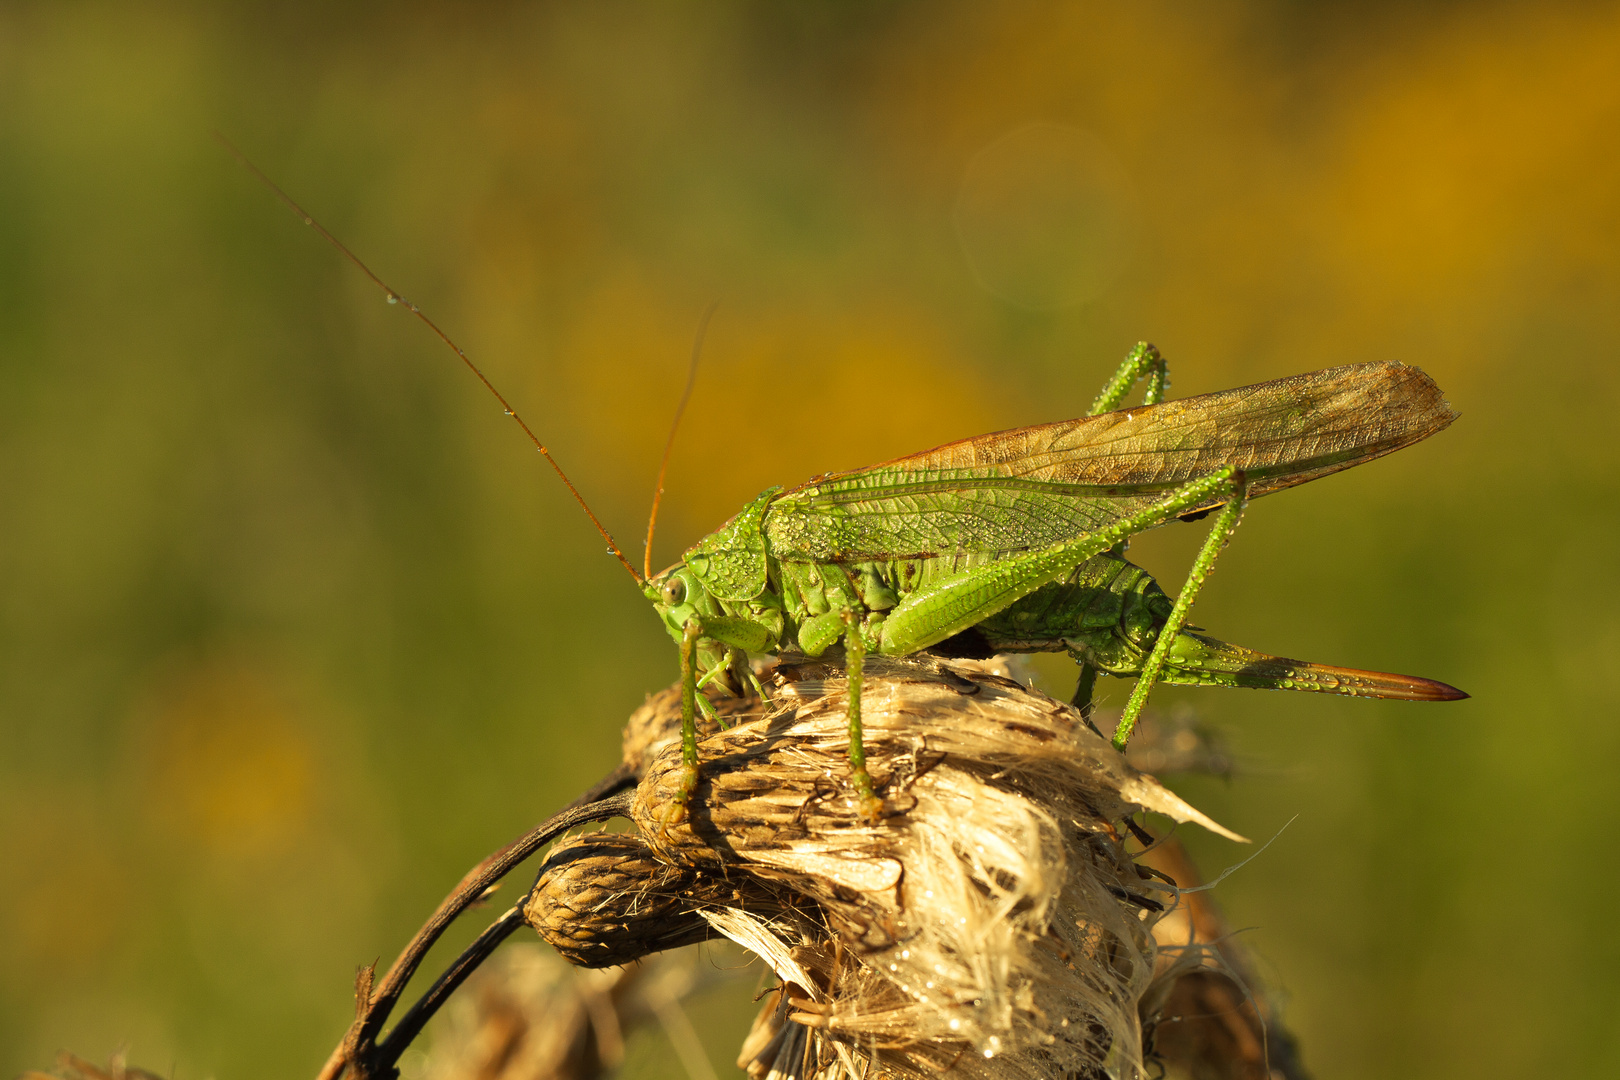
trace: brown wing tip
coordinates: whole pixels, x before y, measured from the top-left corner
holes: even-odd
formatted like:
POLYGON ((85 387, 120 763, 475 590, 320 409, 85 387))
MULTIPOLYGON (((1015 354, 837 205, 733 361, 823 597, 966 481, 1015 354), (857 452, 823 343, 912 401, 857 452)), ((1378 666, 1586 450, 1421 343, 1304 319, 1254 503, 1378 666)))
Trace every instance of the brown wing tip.
POLYGON ((1460 415, 1445 396, 1443 391, 1431 376, 1421 368, 1398 361, 1390 361, 1391 367, 1401 369, 1399 373, 1409 379, 1409 385, 1420 388, 1421 396, 1428 398, 1428 405, 1435 424, 1434 431, 1440 430, 1454 422, 1460 415))

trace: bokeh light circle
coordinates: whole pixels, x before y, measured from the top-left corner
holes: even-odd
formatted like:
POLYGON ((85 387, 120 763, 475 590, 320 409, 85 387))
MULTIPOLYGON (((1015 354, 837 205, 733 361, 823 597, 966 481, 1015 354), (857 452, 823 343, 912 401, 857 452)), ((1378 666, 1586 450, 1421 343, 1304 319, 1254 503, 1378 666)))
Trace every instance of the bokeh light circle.
POLYGON ((1040 310, 1063 308, 1098 298, 1115 282, 1134 248, 1136 215, 1133 188, 1124 167, 1100 140, 1083 130, 1051 123, 1034 123, 1017 128, 982 147, 965 170, 954 212, 955 227, 965 256, 978 281, 989 292, 1019 307, 1040 310))

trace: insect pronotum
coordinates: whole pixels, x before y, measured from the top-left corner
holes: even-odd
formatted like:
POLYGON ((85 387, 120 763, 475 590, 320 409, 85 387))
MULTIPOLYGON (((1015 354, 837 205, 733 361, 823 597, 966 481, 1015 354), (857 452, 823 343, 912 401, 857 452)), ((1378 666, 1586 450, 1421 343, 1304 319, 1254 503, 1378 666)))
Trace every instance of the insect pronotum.
MULTIPOLYGON (((225 146, 303 220, 452 349, 543 455, 643 592, 680 649, 683 780, 671 820, 682 813, 699 780, 696 713, 711 710, 704 688, 763 691, 748 657, 794 650, 817 657, 843 642, 848 670, 849 761, 856 807, 868 821, 882 816, 884 803, 866 765, 861 733, 861 672, 866 654, 905 655, 931 648, 957 657, 1013 651, 1068 651, 1082 666, 1074 703, 1088 714, 1096 674, 1138 677, 1113 737, 1123 749, 1155 683, 1234 686, 1413 700, 1453 700, 1468 696, 1450 685, 1418 677, 1342 668, 1262 654, 1185 629, 1191 605, 1251 499, 1371 460, 1431 436, 1456 418, 1432 380, 1417 368, 1389 362, 1338 367, 1187 399, 1166 401, 1167 366, 1155 347, 1143 342, 1132 350, 1083 417, 978 436, 863 469, 818 477, 794 489, 769 488, 660 574, 634 568, 541 441, 470 358, 424 313, 387 284, 230 144, 225 146), (1172 602, 1150 575, 1122 557, 1129 537, 1162 524, 1211 515, 1215 518, 1177 598, 1172 602), (1120 408, 1138 382, 1146 383, 1142 405, 1120 408)), ((649 557, 662 471, 646 538, 649 557)))

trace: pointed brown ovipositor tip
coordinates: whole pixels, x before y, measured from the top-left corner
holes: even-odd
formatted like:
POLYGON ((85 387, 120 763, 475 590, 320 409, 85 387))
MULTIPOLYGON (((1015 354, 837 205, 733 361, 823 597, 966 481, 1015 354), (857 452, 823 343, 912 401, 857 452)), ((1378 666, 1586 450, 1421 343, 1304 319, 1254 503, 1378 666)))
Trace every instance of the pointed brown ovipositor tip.
POLYGON ((1470 695, 1446 683, 1421 677, 1392 673, 1343 668, 1333 668, 1323 665, 1310 665, 1306 670, 1312 675, 1336 675, 1344 688, 1341 692, 1354 696, 1362 696, 1396 700, 1425 701, 1445 701, 1467 699, 1470 695))
POLYGON ((1310 665, 1313 674, 1320 673, 1338 675, 1351 696, 1366 696, 1386 699, 1420 701, 1443 701, 1467 699, 1470 695, 1446 683, 1422 677, 1392 673, 1342 668, 1331 668, 1324 665, 1310 665))
POLYGON ((1469 699, 1471 695, 1464 691, 1445 683, 1434 680, 1420 679, 1414 678, 1413 682, 1422 682, 1431 692, 1426 696, 1415 698, 1417 700, 1448 701, 1469 699))

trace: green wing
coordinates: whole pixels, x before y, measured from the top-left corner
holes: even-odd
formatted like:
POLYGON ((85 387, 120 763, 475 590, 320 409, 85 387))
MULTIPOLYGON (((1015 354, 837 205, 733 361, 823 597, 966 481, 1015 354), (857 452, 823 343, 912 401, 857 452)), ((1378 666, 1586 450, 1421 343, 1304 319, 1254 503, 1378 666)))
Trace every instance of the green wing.
MULTIPOLYGON (((1455 417, 1434 382, 1419 369, 1392 362, 1332 368, 1199 397, 979 436, 860 470, 823 477, 781 495, 769 507, 764 526, 773 556, 783 561, 850 562, 989 554, 1041 547, 1105 527, 1148 506, 1170 490, 1228 464, 1244 469, 1254 497, 1363 463, 1419 441, 1446 427, 1455 417)), ((1186 513, 1199 513, 1221 504, 1214 499, 1186 513)))

